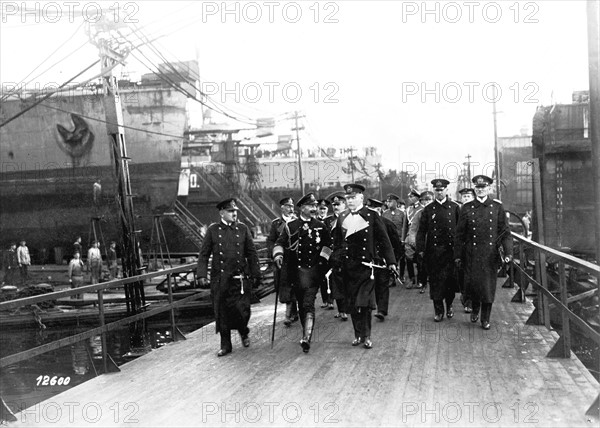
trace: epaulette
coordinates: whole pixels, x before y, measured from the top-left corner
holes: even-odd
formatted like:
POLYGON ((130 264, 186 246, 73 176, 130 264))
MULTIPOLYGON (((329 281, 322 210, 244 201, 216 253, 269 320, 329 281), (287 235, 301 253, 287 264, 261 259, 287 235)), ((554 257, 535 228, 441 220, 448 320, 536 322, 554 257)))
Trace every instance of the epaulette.
POLYGON ((498 199, 493 199, 493 201, 498 203, 501 204, 503 204, 501 203, 503 202, 498 199))

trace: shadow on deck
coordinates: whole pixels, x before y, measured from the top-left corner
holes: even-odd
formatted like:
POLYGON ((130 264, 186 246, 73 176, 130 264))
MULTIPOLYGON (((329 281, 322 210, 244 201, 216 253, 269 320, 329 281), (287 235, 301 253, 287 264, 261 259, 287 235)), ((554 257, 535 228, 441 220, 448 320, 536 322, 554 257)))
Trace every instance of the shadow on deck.
POLYGON ((534 306, 530 303, 510 303, 514 291, 500 288, 500 281, 493 311, 491 331, 484 331, 455 305, 455 318, 433 323, 433 307, 428 295, 401 288, 390 289, 390 315, 384 323, 373 319, 373 350, 350 346, 353 334, 351 321, 343 322, 333 318, 335 312, 317 307, 315 332, 310 354, 303 354, 298 343, 301 333, 298 323, 289 328, 282 326, 283 312, 280 304, 274 349, 270 348, 274 295, 263 298, 262 303, 254 306, 251 322, 251 347, 243 348, 236 334, 233 353, 223 358, 215 357, 220 343, 212 324, 189 334, 186 341, 170 344, 121 367, 121 372, 103 375, 17 414, 18 421, 9 426, 340 426, 596 426, 584 415, 598 393, 599 384, 572 353, 570 359, 545 358, 559 336, 543 326, 524 325, 534 306))

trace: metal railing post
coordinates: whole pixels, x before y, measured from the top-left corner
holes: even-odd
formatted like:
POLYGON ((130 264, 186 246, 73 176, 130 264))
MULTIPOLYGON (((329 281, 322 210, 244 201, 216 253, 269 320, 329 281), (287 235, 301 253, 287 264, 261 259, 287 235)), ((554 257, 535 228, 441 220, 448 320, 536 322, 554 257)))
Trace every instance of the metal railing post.
POLYGON ((525 303, 525 298, 527 286, 527 280, 525 275, 523 274, 527 272, 527 262, 525 254, 524 245, 523 241, 519 241, 519 249, 520 267, 522 271, 520 275, 519 285, 521 296, 521 302, 525 303))
POLYGON ((170 272, 167 276, 168 302, 169 300, 170 310, 171 332, 173 341, 176 341, 176 333, 175 316, 174 309, 172 306, 173 302, 172 287, 171 280, 171 276, 170 272))
MULTIPOLYGON (((561 309, 562 321, 562 329, 563 349, 563 357, 567 358, 570 357, 571 342, 570 327, 570 322, 567 311, 561 309)), ((562 304, 568 307, 568 301, 567 284, 565 270, 565 264, 563 260, 559 260, 559 276, 561 299, 562 304)))
MULTIPOLYGON (((546 261, 546 255, 544 251, 540 249, 539 253, 540 269, 540 283, 543 289, 548 291, 549 290, 547 278, 546 261)), ((550 321, 550 317, 549 300, 543 292, 541 293, 542 301, 541 301, 543 308, 543 318, 542 320, 547 329, 551 329, 550 321)))
MULTIPOLYGON (((108 373, 107 353, 107 349, 106 332, 102 331, 101 335, 102 353, 102 357, 104 373, 108 373)), ((103 290, 101 289, 97 291, 98 297, 99 315, 100 325, 103 329, 105 325, 104 307, 103 300, 103 290)))

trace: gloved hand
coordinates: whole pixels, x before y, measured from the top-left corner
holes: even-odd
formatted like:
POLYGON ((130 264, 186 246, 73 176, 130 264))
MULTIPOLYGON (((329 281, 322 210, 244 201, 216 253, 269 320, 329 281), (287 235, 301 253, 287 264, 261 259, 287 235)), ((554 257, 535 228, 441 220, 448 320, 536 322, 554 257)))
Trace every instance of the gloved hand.
POLYGON ((512 261, 513 257, 512 255, 507 255, 506 257, 505 255, 504 261, 507 265, 508 264, 512 261))
POLYGON ((388 266, 388 269, 392 272, 395 277, 398 277, 399 275, 397 268, 395 264, 392 264, 388 266))
POLYGON ((459 269, 463 268, 462 267, 462 260, 459 258, 458 258, 454 260, 455 266, 459 269))
POLYGON ((277 255, 274 260, 277 267, 281 269, 283 261, 283 256, 281 255, 277 255))
POLYGON ((201 288, 202 287, 206 287, 208 284, 208 279, 203 277, 198 279, 201 288))

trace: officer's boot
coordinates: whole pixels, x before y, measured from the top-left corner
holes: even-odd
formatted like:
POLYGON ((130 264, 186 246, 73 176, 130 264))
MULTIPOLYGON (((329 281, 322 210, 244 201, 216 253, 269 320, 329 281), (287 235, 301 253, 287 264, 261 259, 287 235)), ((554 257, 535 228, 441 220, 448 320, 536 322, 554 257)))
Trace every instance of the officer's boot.
POLYGON ((492 303, 482 303, 481 308, 481 324, 483 329, 488 330, 490 329, 490 316, 492 307, 492 303))
POLYGON ((292 303, 286 303, 286 310, 285 314, 284 325, 287 327, 291 326, 292 322, 292 303))
POLYGON ((314 313, 306 313, 305 325, 302 340, 300 341, 301 347, 302 345, 303 352, 308 353, 310 349, 310 344, 313 330, 314 322, 314 313))

